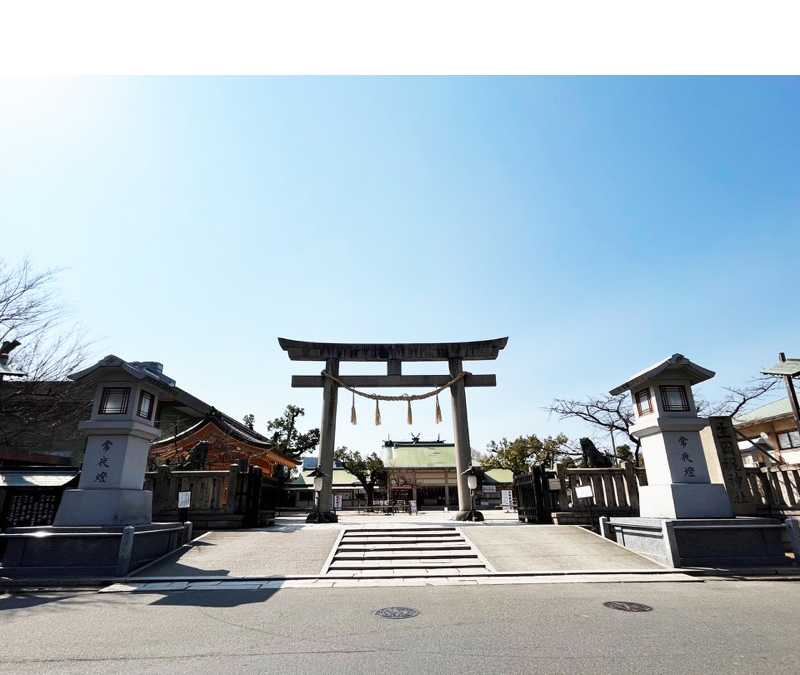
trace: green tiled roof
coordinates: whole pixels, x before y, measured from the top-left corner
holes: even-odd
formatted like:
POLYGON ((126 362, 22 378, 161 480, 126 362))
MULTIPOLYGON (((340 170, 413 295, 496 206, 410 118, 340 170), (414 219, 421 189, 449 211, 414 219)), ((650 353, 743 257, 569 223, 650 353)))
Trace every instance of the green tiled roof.
POLYGON ((491 469, 493 470, 486 471, 484 475, 484 483, 489 484, 509 484, 513 483, 513 473, 511 470, 497 469, 491 469))
POLYGON ((736 426, 769 420, 778 417, 787 416, 792 414, 790 403, 788 397, 784 397, 736 417, 733 421, 736 426))
MULTIPOLYGON (((360 486, 358 479, 343 468, 335 468, 333 471, 333 487, 352 487, 354 484, 360 486)), ((310 477, 311 471, 306 471, 287 484, 291 486, 300 486, 307 485, 310 490, 313 486, 313 477, 310 477)))
MULTIPOLYGON (((392 448, 393 459, 384 461, 387 468, 431 470, 444 469, 455 470, 456 462, 454 445, 429 445, 400 446, 392 448)), ((333 487, 343 488, 360 485, 357 478, 342 468, 334 468, 333 473, 333 487)), ((488 484, 513 484, 513 474, 511 470, 493 469, 485 473, 484 481, 488 484)), ((307 485, 310 489, 313 485, 313 479, 310 475, 312 470, 306 470, 287 485, 296 488, 307 485)))
POLYGON ((392 448, 393 459, 385 461, 386 466, 390 468, 455 468, 456 464, 455 455, 455 447, 451 445, 444 446, 440 445, 416 445, 412 446, 400 446, 392 448))

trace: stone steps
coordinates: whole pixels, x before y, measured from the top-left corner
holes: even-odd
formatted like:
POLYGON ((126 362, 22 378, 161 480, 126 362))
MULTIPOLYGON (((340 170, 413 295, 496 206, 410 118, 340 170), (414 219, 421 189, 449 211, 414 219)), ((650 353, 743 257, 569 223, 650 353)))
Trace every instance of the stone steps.
POLYGON ((395 576, 422 574, 431 571, 441 572, 445 571, 451 576, 488 571, 485 564, 456 527, 374 528, 345 530, 326 571, 328 574, 354 576, 383 574, 395 576))
POLYGON ((447 550, 429 551, 397 550, 382 552, 344 552, 338 551, 335 557, 336 560, 379 560, 430 559, 445 558, 449 559, 458 558, 475 558, 475 554, 470 550, 459 550, 445 549, 447 550))
MULTIPOLYGON (((431 543, 404 544, 397 543, 385 544, 344 544, 340 545, 338 550, 342 552, 355 552, 359 551, 364 552, 398 551, 413 550, 421 551, 434 550, 441 550, 444 545, 436 543, 431 544, 431 543)), ((449 550, 471 550, 471 548, 467 543, 447 542, 446 547, 449 550)))
POLYGON ((340 570, 354 570, 358 571, 381 570, 391 571, 404 570, 450 569, 475 568, 481 570, 486 570, 485 565, 479 561, 471 561, 459 559, 453 560, 442 559, 438 560, 375 561, 371 562, 363 561, 335 561, 329 566, 329 571, 340 570))

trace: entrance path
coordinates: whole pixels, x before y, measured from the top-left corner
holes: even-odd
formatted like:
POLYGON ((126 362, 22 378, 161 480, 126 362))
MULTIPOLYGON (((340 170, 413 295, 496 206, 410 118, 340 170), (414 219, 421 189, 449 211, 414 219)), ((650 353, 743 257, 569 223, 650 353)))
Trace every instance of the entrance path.
POLYGON ((478 524, 463 528, 464 534, 498 572, 585 571, 625 570, 664 570, 663 566, 577 526, 529 525, 516 526, 512 523, 496 523, 489 526, 478 524))
POLYGON ((193 541, 191 546, 181 548, 157 562, 136 572, 133 577, 201 577, 295 575, 320 575, 341 530, 337 524, 307 525, 302 521, 294 523, 280 523, 276 526, 262 529, 235 531, 212 531, 193 541))
POLYGON ((279 517, 275 527, 241 531, 209 532, 159 561, 134 573, 132 579, 154 579, 294 576, 357 577, 432 575, 443 576, 473 575, 476 570, 466 569, 473 562, 487 574, 493 572, 562 572, 664 570, 660 565, 575 526, 533 525, 520 523, 515 514, 487 511, 484 523, 455 522, 444 512, 389 516, 342 513, 338 524, 306 524, 303 517, 279 517), (411 529, 423 531, 424 537, 447 532, 462 543, 463 552, 437 542, 422 545, 419 533, 407 542, 411 529), (463 569, 456 563, 466 555, 470 564, 463 569), (420 553, 420 548, 437 549, 420 553), (379 533, 383 539, 371 541, 379 533))

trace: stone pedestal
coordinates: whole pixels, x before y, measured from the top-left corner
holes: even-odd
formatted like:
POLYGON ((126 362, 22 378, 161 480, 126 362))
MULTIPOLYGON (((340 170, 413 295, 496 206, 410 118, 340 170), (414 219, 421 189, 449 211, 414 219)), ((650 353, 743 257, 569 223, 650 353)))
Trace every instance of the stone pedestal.
POLYGON ((719 484, 700 484, 674 483, 670 484, 642 486, 639 490, 640 512, 643 517, 672 519, 681 518, 730 518, 732 514, 730 503, 725 487, 719 484))
POLYGON ((468 510, 464 511, 460 510, 453 513, 452 520, 457 521, 473 521, 480 522, 485 520, 483 513, 477 510, 473 511, 468 510))
POLYGON ((130 571, 162 556, 180 545, 184 526, 180 523, 160 523, 151 525, 118 527, 31 527, 9 528, 2 537, 6 544, 6 549, 3 559, 3 574, 12 578, 57 577, 78 578, 111 578, 125 575, 130 571))
POLYGON ((149 525, 152 521, 152 492, 143 490, 114 489, 110 490, 93 490, 75 489, 65 491, 54 523, 55 527, 98 526, 149 525))
POLYGON ((790 565, 792 561, 784 553, 783 537, 787 526, 777 519, 762 518, 711 519, 601 518, 600 523, 603 536, 669 567, 737 568, 790 565))

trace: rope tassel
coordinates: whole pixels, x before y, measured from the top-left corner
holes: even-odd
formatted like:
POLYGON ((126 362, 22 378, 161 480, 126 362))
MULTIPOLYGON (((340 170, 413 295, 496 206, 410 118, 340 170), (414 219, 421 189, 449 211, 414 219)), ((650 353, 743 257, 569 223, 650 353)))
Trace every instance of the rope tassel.
POLYGON ((442 414, 438 397, 437 393, 435 400, 435 420, 436 424, 442 423, 442 414))
POLYGON ((411 425, 413 424, 413 418, 412 411, 411 402, 412 401, 408 400, 407 419, 408 424, 411 425))
POLYGON ((354 393, 352 398, 351 417, 351 424, 356 425, 357 423, 357 416, 355 406, 355 395, 354 393))
POLYGON ((381 423, 381 415, 379 407, 379 402, 376 398, 375 420, 375 425, 380 427, 381 423))

